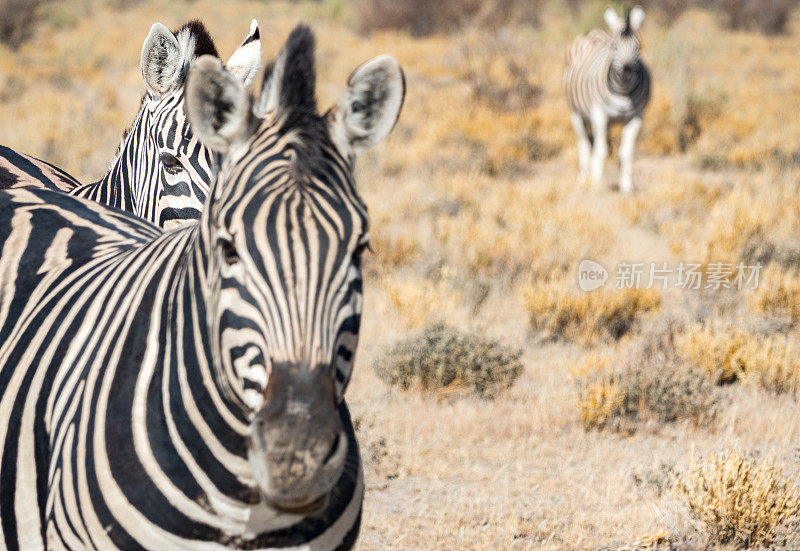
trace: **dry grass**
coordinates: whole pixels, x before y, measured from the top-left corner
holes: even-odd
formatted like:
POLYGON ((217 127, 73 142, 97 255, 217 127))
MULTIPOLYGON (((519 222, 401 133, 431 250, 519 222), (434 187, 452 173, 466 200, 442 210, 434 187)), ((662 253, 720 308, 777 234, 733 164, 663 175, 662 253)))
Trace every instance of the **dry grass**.
POLYGON ((541 285, 533 284, 524 291, 525 302, 533 329, 544 333, 547 338, 557 338, 579 343, 588 344, 617 339, 628 333, 640 316, 658 310, 661 303, 661 295, 657 289, 648 289, 598 290, 586 293, 564 289, 564 285, 541 285))
POLYGON ((800 514, 800 487, 798 481, 786 478, 771 457, 759 462, 744 456, 738 451, 729 452, 700 460, 695 457, 687 470, 679 475, 676 485, 676 493, 685 503, 692 517, 699 525, 711 544, 733 544, 740 548, 759 548, 771 546, 779 536, 779 530, 787 528, 788 523, 797 521, 800 514))
MULTIPOLYGON (((238 46, 253 16, 261 22, 267 59, 299 19, 309 22, 318 33, 320 106, 327 107, 339 97, 349 71, 367 58, 384 52, 396 55, 406 71, 408 94, 399 124, 387 142, 359 159, 357 179, 370 211, 374 253, 365 259, 365 308, 360 347, 348 401, 359 423, 368 489, 360 549, 585 549, 647 541, 654 534, 678 543, 693 533, 680 516, 673 516, 663 472, 684 467, 690 449, 709 457, 735 444, 743 450, 762 450, 796 476, 795 448, 800 440, 800 406, 796 398, 796 276, 800 247, 800 154, 800 73, 797 69, 798 22, 790 19, 786 34, 768 38, 757 32, 726 30, 717 13, 691 8, 671 18, 647 15, 643 51, 655 77, 654 94, 637 147, 635 196, 625 198, 607 188, 594 192, 576 183, 577 156, 561 81, 564 47, 578 33, 601 24, 606 1, 589 2, 573 16, 560 2, 548 1, 538 14, 540 25, 464 25, 459 32, 416 37, 397 29, 360 34, 355 4, 341 1, 142 1, 119 12, 111 3, 44 2, 35 34, 16 51, 0 46, 0 143, 51 160, 85 180, 99 177, 136 109, 143 89, 138 63, 142 40, 154 20, 175 28, 191 16, 208 21, 224 58, 238 46), (390 345, 431 323, 442 323, 523 348, 523 370, 515 384, 489 403, 469 394, 442 401, 391 389, 370 368, 390 345), (621 261, 769 263, 756 291, 704 294, 686 291, 598 291, 580 295, 574 288, 576 267, 586 257, 612 268, 621 261), (671 346, 678 359, 651 353, 646 327, 659 321, 659 311, 677 311, 700 325, 694 342, 689 329, 671 346), (609 360, 577 384, 569 368, 594 358, 609 360), (704 402, 712 404, 713 418, 674 415, 704 402), (735 375, 743 383, 717 387, 713 381, 735 375), (584 423, 622 429, 585 431, 584 423), (583 396, 587 405, 583 422, 576 406, 583 396), (529 337, 542 335, 559 337, 557 343, 529 337), (764 330, 754 330, 755 315, 763 319, 764 330)), ((617 178, 617 168, 609 161, 608 185, 617 178)))
POLYGON ((762 282, 750 297, 750 305, 752 310, 759 314, 771 317, 786 317, 795 325, 800 319, 800 278, 796 272, 783 272, 778 266, 770 266, 763 275, 762 282))
POLYGON ((647 422, 668 423, 684 420, 709 428, 718 411, 718 394, 711 383, 679 357, 675 347, 682 325, 678 320, 665 316, 645 323, 646 328, 634 338, 614 349, 610 349, 599 355, 590 355, 571 371, 579 387, 578 406, 581 421, 585 429, 609 428, 619 432, 631 433, 647 422))
POLYGON ((734 382, 740 379, 772 392, 787 392, 794 393, 800 390, 800 347, 794 338, 783 335, 764 336, 752 334, 746 331, 729 329, 716 329, 710 326, 695 326, 679 337, 677 342, 682 354, 721 384, 734 382))
POLYGON ((736 382, 747 369, 747 360, 751 357, 749 353, 752 349, 754 337, 742 330, 724 329, 720 330, 710 326, 695 326, 687 329, 686 333, 678 338, 677 344, 682 354, 720 384, 736 382))

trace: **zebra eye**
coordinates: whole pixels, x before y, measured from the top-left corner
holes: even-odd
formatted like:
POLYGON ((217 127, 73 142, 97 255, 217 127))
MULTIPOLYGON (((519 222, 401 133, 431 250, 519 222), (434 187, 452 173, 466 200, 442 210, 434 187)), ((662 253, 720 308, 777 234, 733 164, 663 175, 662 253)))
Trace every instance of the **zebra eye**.
POLYGON ((361 257, 366 250, 374 252, 371 246, 370 236, 367 234, 361 238, 356 247, 354 251, 354 257, 359 261, 361 257))
POLYGON ((239 256, 233 243, 233 242, 227 239, 219 239, 218 243, 223 261, 229 266, 238 263, 239 259, 239 256))
POLYGON ((170 174, 176 174, 183 170, 183 167, 180 161, 173 155, 165 152, 160 154, 160 160, 166 171, 170 174))

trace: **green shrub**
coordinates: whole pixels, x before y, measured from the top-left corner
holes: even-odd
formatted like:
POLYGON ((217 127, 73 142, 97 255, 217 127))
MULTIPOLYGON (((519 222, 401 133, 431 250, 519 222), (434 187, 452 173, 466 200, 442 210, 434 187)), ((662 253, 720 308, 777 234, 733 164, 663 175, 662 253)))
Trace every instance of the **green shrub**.
POLYGON ((402 389, 432 392, 443 395, 473 393, 483 398, 492 398, 512 385, 524 369, 520 359, 523 351, 505 346, 476 334, 463 332, 441 325, 432 325, 425 328, 418 334, 398 343, 373 362, 373 368, 378 376, 388 384, 402 389))

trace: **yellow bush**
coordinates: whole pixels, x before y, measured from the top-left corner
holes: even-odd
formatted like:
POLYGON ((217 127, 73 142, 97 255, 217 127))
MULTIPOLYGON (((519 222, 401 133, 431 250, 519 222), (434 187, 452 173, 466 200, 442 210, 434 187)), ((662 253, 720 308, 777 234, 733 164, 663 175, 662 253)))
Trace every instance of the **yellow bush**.
POLYGON ((578 403, 581 421, 585 429, 602 428, 611 418, 619 413, 624 405, 624 394, 619 384, 611 380, 602 380, 589 386, 580 393, 578 403))
POLYGON ((617 339, 629 331, 636 320, 642 314, 658 310, 661 303, 661 294, 655 289, 598 290, 586 293, 571 292, 565 285, 559 287, 552 284, 542 286, 534 283, 524 290, 524 297, 531 324, 534 329, 545 332, 549 336, 585 344, 592 344, 602 339, 617 339))
POLYGON ((800 388, 800 349, 795 342, 784 336, 776 336, 759 341, 754 338, 741 353, 744 371, 743 378, 747 381, 773 392, 797 392, 800 388))
POLYGON ((784 336, 761 337, 739 330, 717 330, 708 326, 695 326, 677 338, 677 344, 683 356, 693 362, 720 383, 729 383, 740 379, 773 392, 797 392, 800 388, 800 349, 796 342, 784 336))
POLYGON ((745 458, 737 450, 702 460, 694 457, 689 468, 678 476, 675 487, 677 495, 687 506, 691 516, 701 527, 712 545, 734 544, 743 548, 766 547, 772 544, 782 527, 800 514, 800 490, 796 481, 785 478, 781 470, 775 467, 771 457, 758 464, 753 460, 745 458))
POLYGON ((788 317, 794 323, 800 322, 800 276, 795 272, 782 272, 778 266, 771 265, 765 271, 757 289, 751 293, 749 302, 752 310, 757 313, 772 317, 788 317))
POLYGON ((709 326, 695 326, 688 328, 676 341, 682 355, 713 377, 720 384, 737 381, 744 370, 744 358, 742 352, 748 345, 753 338, 744 331, 726 330, 717 330, 709 326))

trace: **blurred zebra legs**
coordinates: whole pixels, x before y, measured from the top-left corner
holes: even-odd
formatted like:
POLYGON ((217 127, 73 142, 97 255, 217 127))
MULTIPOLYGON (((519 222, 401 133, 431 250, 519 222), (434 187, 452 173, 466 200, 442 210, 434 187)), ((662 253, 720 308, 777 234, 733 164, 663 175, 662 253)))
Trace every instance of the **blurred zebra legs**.
POLYGON ((626 193, 632 193, 633 190, 632 179, 634 152, 635 143, 642 124, 642 118, 639 116, 631 119, 623 128, 621 136, 621 140, 619 156, 620 160, 621 172, 619 187, 621 192, 626 193))

